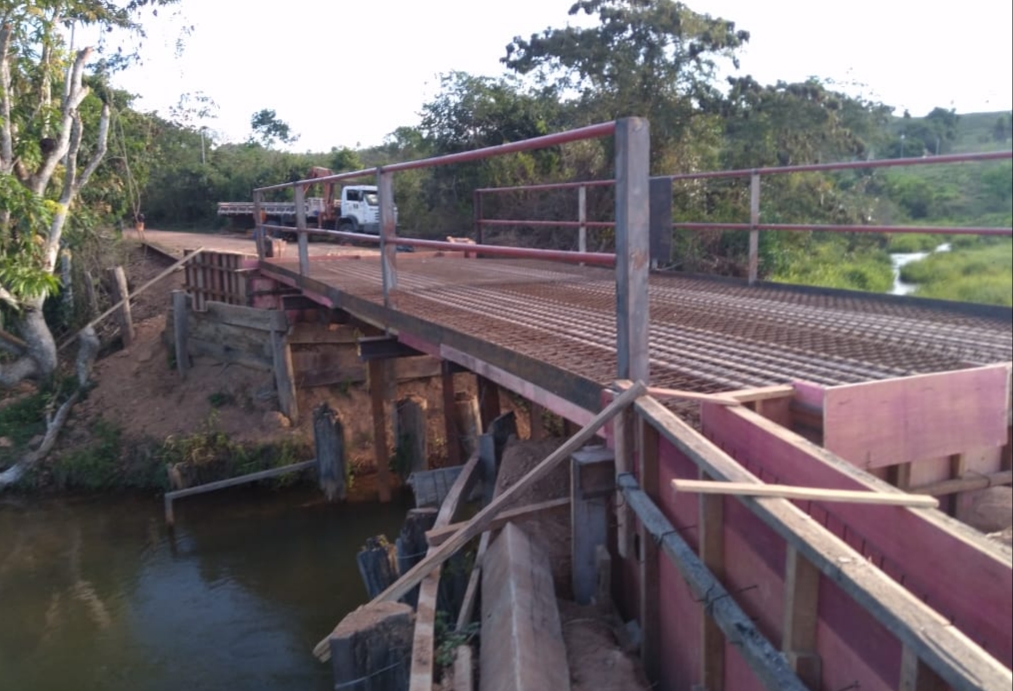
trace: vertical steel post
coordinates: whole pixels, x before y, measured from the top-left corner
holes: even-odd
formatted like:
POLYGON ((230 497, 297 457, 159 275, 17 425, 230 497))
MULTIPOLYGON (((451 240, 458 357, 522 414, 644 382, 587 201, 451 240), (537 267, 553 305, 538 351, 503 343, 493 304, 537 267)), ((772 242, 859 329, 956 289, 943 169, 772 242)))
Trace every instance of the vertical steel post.
POLYGON ((392 307, 392 297, 391 293, 397 290, 396 252, 397 248, 392 178, 393 174, 385 172, 378 166, 377 171, 377 184, 379 195, 379 232, 381 240, 382 271, 384 306, 388 308, 392 307))
POLYGON ((263 194, 259 191, 254 191, 253 195, 254 213, 254 235, 259 259, 262 260, 267 256, 266 247, 267 241, 262 221, 261 203, 263 194))
POLYGON ((476 243, 480 245, 483 244, 482 203, 482 194, 476 189, 473 193, 473 224, 476 243))
POLYGON ((748 281, 751 286, 758 280, 758 267, 759 231, 757 227, 759 223, 760 195, 760 174, 755 172, 751 174, 750 183, 750 220, 749 253, 748 281))
POLYGON ((582 185, 578 189, 578 220, 579 224, 578 235, 578 251, 584 254, 587 250, 587 243, 586 228, 585 224, 587 220, 586 211, 586 186, 582 185))
POLYGON ((615 202, 617 329, 617 350, 618 378, 649 383, 649 361, 648 336, 649 332, 648 291, 649 269, 649 159, 650 143, 649 124, 647 119, 633 117, 617 120, 615 135, 615 202))
POLYGON ((294 200, 297 232, 298 238, 299 267, 300 275, 305 276, 309 275, 309 266, 308 241, 306 211, 305 194, 305 188, 301 185, 294 186, 294 200))

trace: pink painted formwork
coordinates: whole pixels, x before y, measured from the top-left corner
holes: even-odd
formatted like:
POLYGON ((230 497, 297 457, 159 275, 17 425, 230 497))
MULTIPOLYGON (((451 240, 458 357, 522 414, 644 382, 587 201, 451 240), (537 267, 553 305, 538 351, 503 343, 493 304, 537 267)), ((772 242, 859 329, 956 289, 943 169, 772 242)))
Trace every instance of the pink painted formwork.
MULTIPOLYGON (((1009 615, 1013 602, 1013 572, 1009 557, 939 511, 878 506, 800 502, 799 507, 948 619, 966 635, 1008 667, 1013 657, 1013 624, 1009 615)), ((827 488, 866 490, 884 486, 881 481, 750 411, 706 404, 702 416, 705 435, 764 481, 827 488)), ((817 652, 822 660, 823 688, 836 689, 859 683, 862 689, 897 689, 901 658, 899 641, 833 583, 821 576, 817 652)), ((735 500, 725 499, 726 581, 743 607, 775 645, 780 644, 780 594, 783 588, 784 542, 735 500)), ((685 614, 686 606, 667 578, 662 583, 663 657, 692 665, 698 650, 678 650, 675 636, 686 634, 671 618, 685 614)), ((673 476, 695 478, 697 468, 666 441, 661 440, 661 486, 673 476)), ((693 519, 694 498, 663 491, 660 506, 674 523, 693 519)), ((664 689, 689 690, 692 680, 683 685, 672 662, 673 680, 666 680, 664 689)), ((750 679, 735 680, 729 675, 727 688, 757 689, 750 679)))
MULTIPOLYGON (((823 578, 820 593, 820 616, 817 652, 823 660, 823 688, 836 689, 859 683, 861 688, 876 691, 896 690, 899 679, 900 646, 897 639, 835 585, 823 578)), ((760 630, 777 647, 781 640, 786 543, 736 499, 724 499, 725 520, 725 574, 723 583, 760 630)), ((692 594, 678 571, 665 555, 660 555, 660 592, 661 678, 659 688, 665 691, 692 691, 700 682, 701 665, 700 636, 703 615, 702 606, 692 594)), ((696 524, 699 507, 696 495, 676 495, 665 489, 672 478, 697 478, 697 466, 663 438, 659 448, 659 478, 662 489, 659 507, 690 545, 697 548, 696 524)), ((725 643, 725 688, 740 691, 752 691, 764 688, 746 665, 733 644, 725 643)))
POLYGON ((826 388, 823 393, 824 447, 857 466, 867 469, 943 458, 977 449, 1002 447, 1006 443, 1009 420, 1009 364, 998 364, 974 369, 937 373, 826 388))

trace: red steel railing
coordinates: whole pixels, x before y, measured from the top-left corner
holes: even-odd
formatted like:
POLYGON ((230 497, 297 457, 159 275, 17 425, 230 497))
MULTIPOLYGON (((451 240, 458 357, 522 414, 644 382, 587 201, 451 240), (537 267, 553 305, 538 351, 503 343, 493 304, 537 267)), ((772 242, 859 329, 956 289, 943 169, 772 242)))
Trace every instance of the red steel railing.
MULTIPOLYGON (((675 222, 672 227, 693 230, 750 230, 749 280, 755 283, 758 271, 758 232, 767 230, 879 233, 916 233, 950 235, 1012 236, 1013 229, 1000 227, 822 224, 759 223, 760 177, 767 175, 948 164, 1013 159, 1013 151, 1002 151, 925 157, 842 162, 720 171, 709 171, 652 177, 674 181, 751 178, 750 223, 716 222, 675 222)), ((476 189, 474 193, 475 233, 481 243, 485 227, 541 227, 578 228, 578 246, 581 251, 586 251, 586 228, 613 227, 614 221, 586 221, 586 189, 614 185, 614 180, 579 181, 476 189), (578 220, 489 219, 482 216, 482 196, 515 192, 534 192, 578 189, 578 220)))

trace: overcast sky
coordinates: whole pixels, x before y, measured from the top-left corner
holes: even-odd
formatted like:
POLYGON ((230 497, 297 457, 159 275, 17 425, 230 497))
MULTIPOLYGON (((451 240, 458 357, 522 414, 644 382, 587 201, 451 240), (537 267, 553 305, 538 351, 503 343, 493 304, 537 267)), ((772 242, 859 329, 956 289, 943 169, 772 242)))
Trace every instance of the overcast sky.
MULTIPOLYGON (((504 46, 514 37, 566 25, 571 0, 370 0, 291 0, 261 4, 244 0, 182 0, 175 13, 163 9, 158 19, 145 19, 149 31, 144 62, 118 78, 119 85, 141 96, 140 108, 164 113, 186 92, 204 92, 219 105, 219 115, 207 125, 235 142, 248 137, 250 115, 263 108, 273 109, 301 138, 292 148, 299 151, 375 145, 398 126, 418 124, 420 106, 435 93, 439 73, 457 70, 492 76, 501 74, 504 46), (183 26, 195 26, 179 56, 175 47, 183 26)), ((759 82, 796 81, 815 76, 836 80, 846 92, 869 96, 921 116, 937 105, 965 112, 1008 110, 1013 106, 1013 4, 1008 0, 969 0, 941 5, 893 0, 852 0, 832 3, 813 0, 688 0, 693 10, 732 20, 752 35, 741 55, 741 74, 752 74, 759 82)))

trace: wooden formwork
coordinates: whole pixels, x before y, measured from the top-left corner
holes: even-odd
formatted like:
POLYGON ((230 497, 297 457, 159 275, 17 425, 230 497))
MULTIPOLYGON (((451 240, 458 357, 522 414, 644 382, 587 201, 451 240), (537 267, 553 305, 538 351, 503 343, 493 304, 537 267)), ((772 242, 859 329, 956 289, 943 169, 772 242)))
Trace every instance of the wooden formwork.
MULTIPOLYGON (((204 251, 200 255, 186 264, 184 289, 193 297, 193 310, 200 312, 206 311, 208 301, 245 306, 250 304, 249 297, 248 278, 256 264, 256 256, 233 253, 204 251)), ((184 255, 188 256, 194 250, 184 250, 184 255)))
POLYGON ((622 475, 627 504, 637 513, 630 526, 640 532, 636 547, 623 562, 624 606, 639 619, 644 631, 644 662, 649 675, 666 691, 784 689, 759 641, 766 640, 781 652, 807 689, 966 690, 1009 688, 1013 630, 1008 613, 1013 603, 1013 569, 1008 552, 936 509, 682 494, 676 495, 669 483, 675 478, 792 484, 807 487, 886 493, 901 492, 872 474, 880 445, 890 443, 889 459, 917 470, 922 455, 931 468, 959 457, 997 464, 1007 437, 1009 391, 1004 366, 881 382, 877 391, 855 389, 821 397, 802 387, 809 416, 819 400, 832 407, 836 398, 848 417, 827 413, 826 437, 861 451, 861 459, 846 459, 788 430, 792 398, 775 389, 736 408, 706 402, 702 409, 703 436, 655 402, 642 398, 635 406, 640 418, 636 475, 622 475), (718 606, 733 600, 751 623, 749 632, 718 606), (703 568, 721 582, 701 590, 703 568), (928 389, 937 395, 923 405, 928 389), (833 428, 848 425, 843 437, 833 428))

